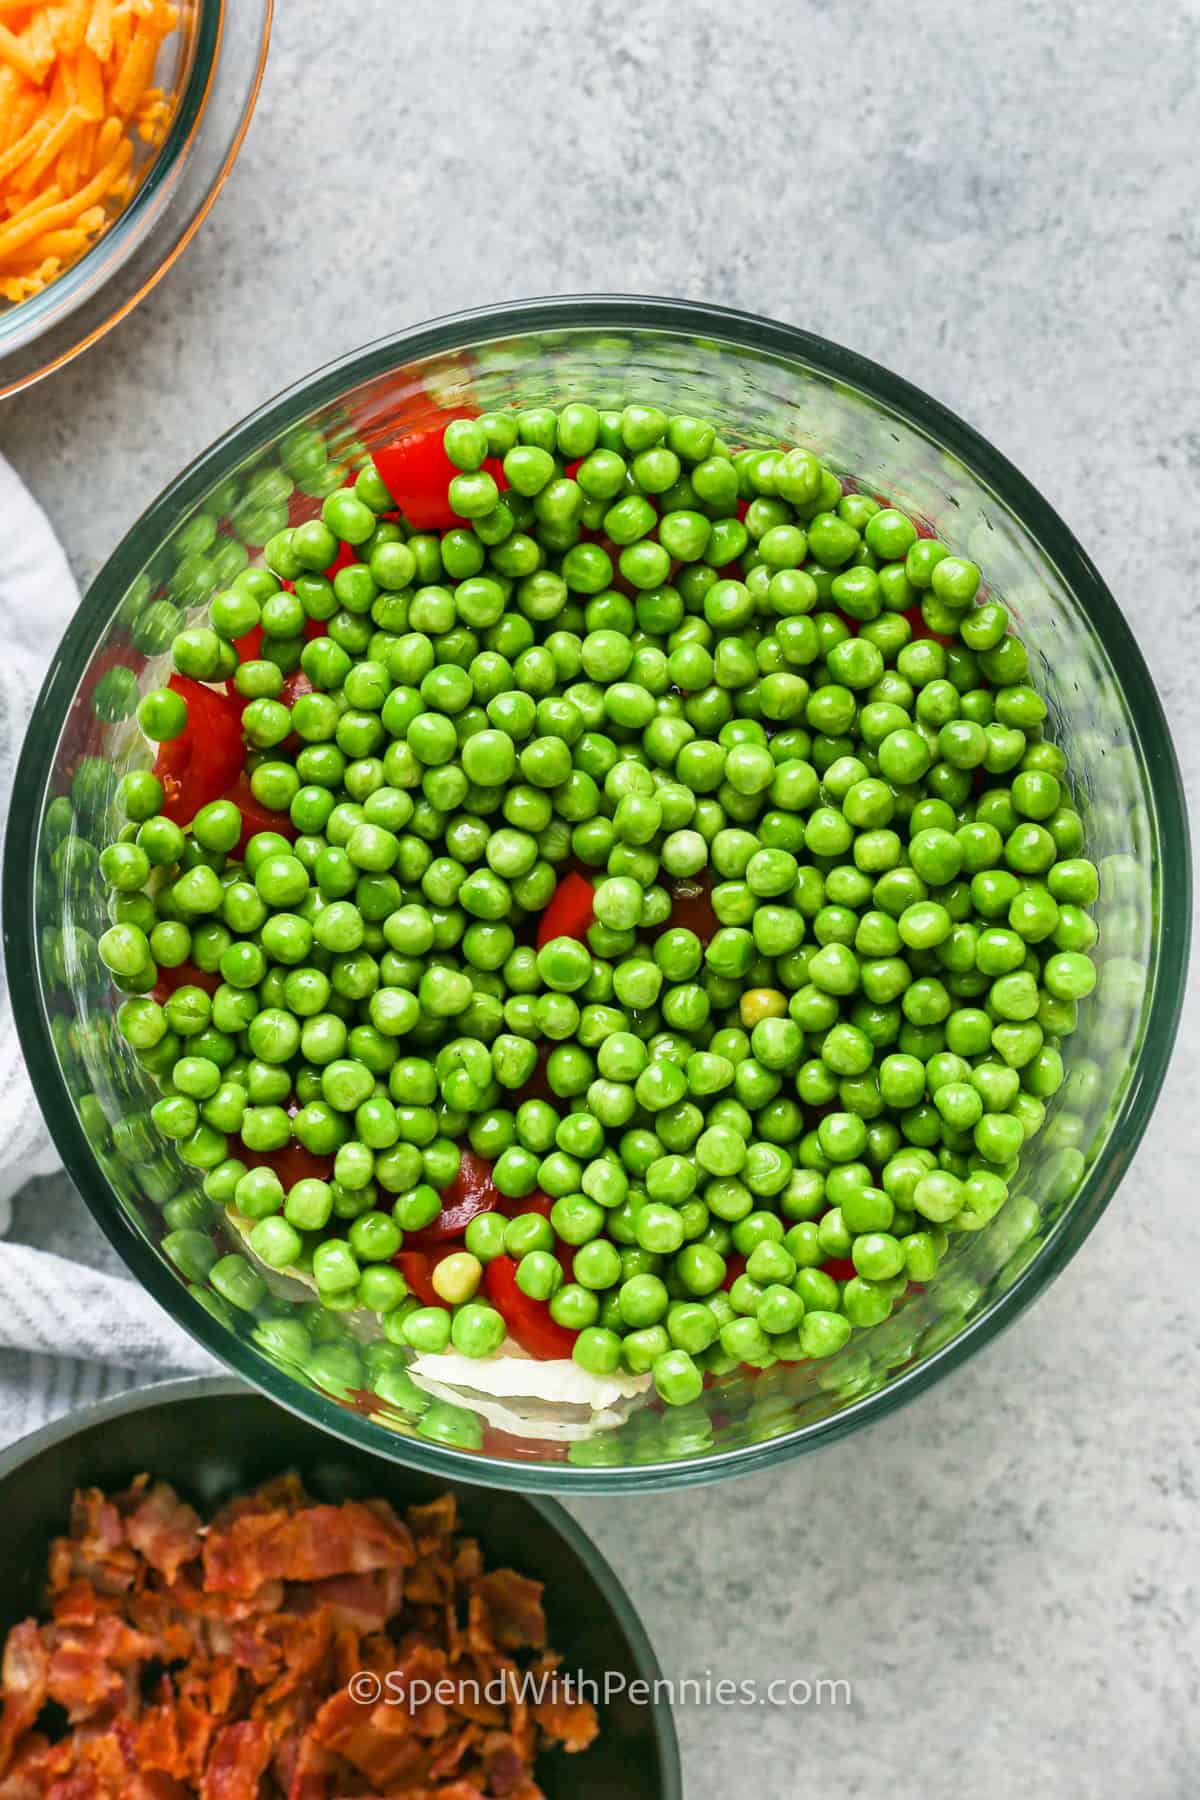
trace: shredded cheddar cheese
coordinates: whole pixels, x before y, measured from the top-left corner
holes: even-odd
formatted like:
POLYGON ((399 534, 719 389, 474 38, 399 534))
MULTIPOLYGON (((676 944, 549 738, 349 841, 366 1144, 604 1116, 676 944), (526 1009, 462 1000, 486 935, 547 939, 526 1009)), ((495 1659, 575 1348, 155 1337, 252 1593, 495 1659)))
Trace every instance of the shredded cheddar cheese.
POLYGON ((37 293, 81 256, 109 224, 132 193, 134 137, 153 148, 163 141, 172 110, 170 101, 152 84, 160 43, 177 25, 177 7, 163 0, 0 0, 0 298, 15 303, 37 293))

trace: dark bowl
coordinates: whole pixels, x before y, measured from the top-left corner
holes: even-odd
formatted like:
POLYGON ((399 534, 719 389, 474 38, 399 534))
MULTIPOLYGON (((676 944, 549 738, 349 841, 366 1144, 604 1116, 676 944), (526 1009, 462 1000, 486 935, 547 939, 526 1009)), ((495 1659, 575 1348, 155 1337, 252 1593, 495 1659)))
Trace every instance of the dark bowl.
POLYGON ((80 1485, 121 1486, 143 1471, 166 1480, 203 1510, 286 1469, 297 1469, 310 1492, 325 1501, 382 1495, 400 1507, 453 1491, 464 1527, 481 1540, 490 1565, 510 1566, 545 1583, 550 1642, 561 1652, 567 1669, 621 1694, 601 1706, 601 1734, 587 1752, 569 1757, 557 1751, 538 1759, 538 1780, 553 1800, 682 1800, 678 1743, 667 1703, 637 1704, 627 1696, 629 1683, 660 1680, 658 1659, 618 1579, 578 1525, 554 1500, 502 1492, 398 1466, 339 1443, 230 1378, 198 1378, 162 1384, 123 1395, 42 1428, 0 1454, 0 1633, 38 1609, 49 1541, 65 1528, 73 1493, 80 1485))

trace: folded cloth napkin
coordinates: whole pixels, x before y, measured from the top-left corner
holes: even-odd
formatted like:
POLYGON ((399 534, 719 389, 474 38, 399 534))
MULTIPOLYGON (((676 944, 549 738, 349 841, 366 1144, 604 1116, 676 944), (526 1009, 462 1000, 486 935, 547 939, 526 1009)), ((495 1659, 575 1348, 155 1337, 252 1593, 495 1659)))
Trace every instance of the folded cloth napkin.
MULTIPOLYGON (((0 1380, 0 1443, 6 1443, 52 1417, 126 1386, 180 1370, 215 1371, 218 1366, 128 1277, 85 1214, 65 1175, 35 1183, 13 1212, 13 1196, 27 1184, 58 1169, 58 1161, 24 1067, 4 975, 0 967, 0 1238, 0 1380)), ((0 563, 0 623, 6 646, 0 665, 0 825, 6 824, 20 745, 47 666, 80 597, 65 556, 43 512, 11 468, 0 457, 0 527, 6 551, 0 563)))
MULTIPOLYGON (((17 760, 25 731, 52 653, 79 601, 78 591, 63 552, 45 516, 12 469, 0 457, 0 519, 6 543, 6 556, 0 563, 0 624, 5 632, 6 650, 0 662, 0 819, 6 825, 17 760)), ((0 1233, 8 1231, 11 1195, 31 1177, 50 1172, 58 1162, 24 1067, 4 975, 0 970, 0 1233)))

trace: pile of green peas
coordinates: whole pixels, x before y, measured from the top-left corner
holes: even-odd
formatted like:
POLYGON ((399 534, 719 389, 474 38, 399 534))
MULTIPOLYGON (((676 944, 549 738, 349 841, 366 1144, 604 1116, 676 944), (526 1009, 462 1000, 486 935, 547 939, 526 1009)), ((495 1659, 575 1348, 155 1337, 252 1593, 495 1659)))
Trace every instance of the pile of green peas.
MULTIPOLYGON (((125 825, 100 858, 114 901, 100 952, 120 989, 119 1030, 161 1087, 153 1123, 241 1221, 261 1264, 311 1276, 324 1307, 380 1313, 385 1341, 409 1350, 493 1354, 507 1334, 480 1281, 495 1256, 515 1258, 517 1287, 575 1337, 574 1360, 595 1374, 650 1374, 663 1402, 693 1402, 707 1373, 831 1355, 935 1273, 955 1233, 987 1225, 1064 1075, 1061 1046, 1094 982, 1096 872, 1023 647, 975 568, 890 506, 851 491, 807 449, 732 451, 711 423, 634 403, 612 413, 575 403, 451 421, 444 434, 452 528, 413 529, 372 465, 324 500, 319 517, 282 531, 172 644, 177 672, 237 689, 254 800, 288 816, 295 837, 260 831, 236 859, 242 815, 229 799, 204 805, 185 830, 163 815, 163 786, 145 769, 121 781, 125 825), (517 1214, 482 1213, 433 1273, 438 1305, 421 1304, 392 1259, 437 1216, 467 1144, 517 1214), (594 887, 587 931, 533 941, 567 864, 594 887), (290 1180, 240 1157, 298 1147, 328 1167, 290 1180), (152 998, 160 972, 187 963, 220 978, 214 994, 195 984, 152 998), (241 662, 234 643, 259 626, 262 647, 241 662), (677 900, 708 893, 707 925, 677 900), (549 1098, 521 1097, 541 1066, 549 1098), (283 698, 297 669, 309 691, 283 698)), ((187 727, 187 702, 165 686, 144 696, 137 715, 147 737, 170 740, 187 727)), ((181 1232, 166 1246, 187 1275, 212 1258, 181 1232)))

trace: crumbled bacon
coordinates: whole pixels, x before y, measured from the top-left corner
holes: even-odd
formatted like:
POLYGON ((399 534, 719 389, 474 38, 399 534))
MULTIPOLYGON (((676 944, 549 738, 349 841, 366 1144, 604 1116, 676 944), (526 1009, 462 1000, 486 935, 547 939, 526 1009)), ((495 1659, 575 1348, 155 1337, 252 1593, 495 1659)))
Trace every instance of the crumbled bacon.
POLYGON ((169 1582, 181 1566, 193 1560, 201 1548, 200 1517, 191 1507, 182 1502, 165 1483, 155 1483, 125 1522, 125 1531, 128 1542, 154 1568, 162 1572, 169 1582))
POLYGON ((138 1554, 125 1542, 124 1527, 118 1508, 97 1489, 79 1490, 73 1503, 68 1538, 60 1541, 51 1551, 51 1593, 81 1577, 89 1580, 99 1594, 124 1594, 132 1587, 138 1570, 138 1554))
POLYGON ((290 1780, 285 1790, 288 1800, 327 1800, 327 1777, 335 1760, 316 1740, 311 1734, 306 1732, 297 1743, 292 1763, 290 1780))
POLYGON ((155 1652, 155 1643, 111 1613, 101 1616, 93 1626, 66 1629, 57 1623, 45 1629, 43 1636, 51 1650, 46 1682, 48 1697, 63 1707, 73 1723, 89 1717, 107 1704, 120 1700, 125 1684, 124 1673, 146 1662, 155 1652))
POLYGON ((60 1747, 53 1745, 41 1734, 31 1733, 22 1740, 21 1747, 4 1778, 0 1780, 0 1800, 36 1800, 45 1795, 55 1776, 55 1770, 62 1753, 60 1747))
POLYGON ((256 1513, 269 1513, 278 1511, 295 1512, 308 1504, 307 1497, 298 1476, 293 1472, 288 1472, 247 1493, 232 1497, 209 1520, 209 1530, 215 1532, 226 1531, 236 1519, 256 1513))
POLYGON ((546 1620, 541 1604, 541 1585, 510 1570, 499 1570, 480 1576, 472 1585, 472 1626, 477 1626, 476 1638, 485 1645, 490 1641, 503 1649, 540 1648, 546 1643, 546 1620))
POLYGON ((32 1727, 47 1697, 49 1659, 46 1647, 35 1621, 27 1620, 12 1628, 5 1644, 2 1663, 4 1709, 0 1719, 0 1772, 7 1768, 19 1739, 32 1727))
POLYGON ((66 1710, 68 1717, 73 1723, 87 1718, 108 1702, 119 1701, 124 1685, 121 1674, 103 1662, 93 1649, 69 1640, 55 1649, 50 1659, 48 1689, 48 1696, 66 1710))
POLYGON ((409 1509, 403 1520, 382 1499, 315 1505, 294 1475, 226 1503, 208 1525, 165 1484, 142 1477, 113 1498, 91 1488, 76 1495, 68 1533, 50 1547, 46 1623, 28 1619, 11 1629, 4 1649, 0 1721, 0 1800, 331 1800, 386 1794, 390 1800, 543 1800, 531 1771, 543 1745, 582 1749, 597 1732, 594 1710, 558 1685, 532 1706, 521 1695, 522 1672, 552 1672, 539 1584, 509 1570, 486 1571, 479 1542, 460 1534, 452 1495, 409 1509), (348 1686, 355 1671, 368 1671, 379 1689, 364 1698, 348 1686))
POLYGON ((507 1797, 518 1791, 525 1782, 527 1771, 525 1761, 513 1738, 506 1733, 492 1733, 483 1741, 481 1759, 487 1774, 489 1792, 497 1796, 507 1797))
POLYGON ((200 1786, 201 1800, 258 1800, 260 1780, 266 1769, 270 1755, 270 1740, 266 1728, 259 1721, 245 1720, 225 1726, 214 1741, 200 1786))
POLYGON ((358 1700, 348 1688, 342 1688, 324 1703, 313 1726, 313 1737, 318 1744, 358 1772, 374 1789, 423 1785, 429 1770, 431 1752, 410 1728, 411 1721, 404 1708, 380 1703, 370 1706, 358 1700))
POLYGON ((482 1549, 478 1541, 472 1538, 460 1538, 456 1544, 453 1565, 453 1571, 456 1584, 461 1585, 473 1580, 484 1573, 484 1563, 482 1549))
POLYGON ((296 1612, 307 1612, 327 1608, 331 1615, 335 1628, 350 1627, 362 1634, 383 1630, 388 1621, 399 1612, 404 1588, 404 1571, 398 1567, 365 1573, 332 1576, 306 1584, 298 1584, 288 1590, 287 1605, 296 1612))
MULTIPOLYGON (((535 1698, 530 1707, 530 1713, 540 1732, 570 1752, 582 1751, 593 1741, 598 1731, 595 1709, 586 1699, 571 1696, 567 1682, 560 1677, 555 1684, 544 1683, 540 1698, 535 1698)), ((530 1672, 537 1678, 544 1677, 556 1669, 558 1659, 551 1653, 538 1659, 530 1672)))
POLYGON ((49 1800, 98 1800, 103 1791, 95 1771, 83 1770, 54 1783, 46 1790, 49 1800))
POLYGON ((366 1503, 348 1502, 340 1506, 315 1506, 297 1514, 274 1511, 240 1516, 224 1531, 210 1531, 204 1542, 204 1586, 211 1591, 248 1594, 270 1579, 309 1581, 384 1568, 403 1567, 415 1559, 411 1534, 390 1509, 379 1511, 366 1503))
POLYGON ((416 1546, 421 1553, 445 1551, 457 1529, 457 1506, 454 1494, 446 1493, 429 1503, 410 1507, 406 1515, 416 1546))

